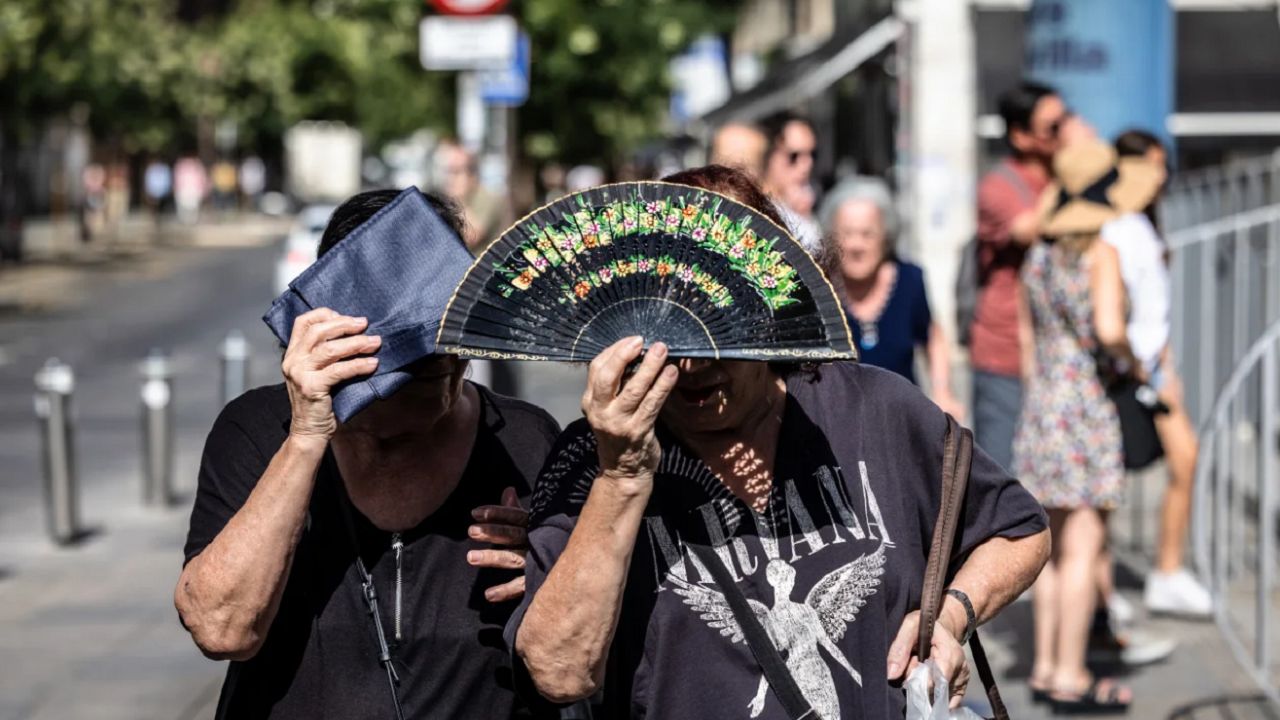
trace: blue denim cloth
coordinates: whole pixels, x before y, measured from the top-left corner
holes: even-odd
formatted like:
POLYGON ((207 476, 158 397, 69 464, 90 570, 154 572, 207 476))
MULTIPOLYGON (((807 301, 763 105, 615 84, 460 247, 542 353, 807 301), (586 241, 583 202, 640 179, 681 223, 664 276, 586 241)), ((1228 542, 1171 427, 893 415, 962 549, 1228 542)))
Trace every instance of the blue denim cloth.
POLYGON ((1020 377, 1002 375, 981 371, 973 371, 973 414, 972 425, 975 443, 1007 472, 1012 474, 1014 436, 1023 401, 1023 389, 1020 377))
POLYGON ((400 368, 434 353, 440 322, 455 291, 474 260, 462 241, 445 223, 416 188, 410 187, 343 239, 289 285, 262 319, 282 342, 288 344, 296 317, 323 306, 345 315, 368 318, 367 333, 382 336, 378 368, 372 376, 343 383, 334 390, 333 406, 337 419, 344 423, 375 400, 387 398, 413 377, 400 368))

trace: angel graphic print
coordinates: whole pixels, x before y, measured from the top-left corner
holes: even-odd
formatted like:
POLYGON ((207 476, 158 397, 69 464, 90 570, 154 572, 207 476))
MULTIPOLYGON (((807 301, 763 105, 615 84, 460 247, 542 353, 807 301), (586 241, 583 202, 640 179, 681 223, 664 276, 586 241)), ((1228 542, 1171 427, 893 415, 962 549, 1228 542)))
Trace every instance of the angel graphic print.
MULTIPOLYGON (((791 380, 767 506, 759 513, 731 494, 705 465, 659 427, 663 455, 647 510, 636 536, 614 640, 608 655, 601 718, 706 718, 784 720, 788 717, 751 651, 721 587, 690 547, 709 547, 764 628, 815 714, 823 719, 903 717, 903 690, 886 679, 887 651, 907 612, 918 607, 928 544, 937 514, 945 417, 910 384, 878 369, 826 366, 821 384, 791 380)), ((533 498, 525 600, 513 615, 505 636, 511 647, 525 610, 567 543, 598 472, 595 440, 585 421, 567 427, 541 476, 533 498)), ((975 458, 959 552, 994 534, 1017 537, 1043 529, 1043 511, 1021 487, 980 452, 975 458)), ((537 700, 517 656, 513 657, 518 692, 537 700)))

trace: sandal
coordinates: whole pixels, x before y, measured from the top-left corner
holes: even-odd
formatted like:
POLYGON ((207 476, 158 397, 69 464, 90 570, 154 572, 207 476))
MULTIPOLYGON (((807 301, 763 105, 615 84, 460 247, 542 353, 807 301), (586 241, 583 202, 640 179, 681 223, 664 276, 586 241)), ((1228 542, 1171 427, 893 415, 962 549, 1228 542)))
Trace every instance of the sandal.
POLYGON ((1039 680, 1033 676, 1028 681, 1028 686, 1031 692, 1031 698, 1034 705, 1046 704, 1051 702, 1051 682, 1048 680, 1039 680))
POLYGON ((1102 715, 1127 713, 1130 703, 1120 700, 1121 686, 1111 679, 1094 679, 1087 690, 1082 693, 1065 693, 1061 691, 1055 691, 1048 697, 1051 707, 1055 715, 1102 715))

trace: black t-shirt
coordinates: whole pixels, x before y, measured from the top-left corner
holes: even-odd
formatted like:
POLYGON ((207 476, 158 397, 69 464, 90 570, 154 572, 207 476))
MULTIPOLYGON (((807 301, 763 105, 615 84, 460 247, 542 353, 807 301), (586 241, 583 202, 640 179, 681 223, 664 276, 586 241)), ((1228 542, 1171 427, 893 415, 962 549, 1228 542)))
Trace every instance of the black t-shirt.
MULTIPOLYGON (((637 538, 604 687, 606 718, 785 718, 713 579, 684 543, 711 544, 757 611, 811 705, 824 719, 904 717, 904 693, 887 681, 887 653, 906 613, 919 607, 928 550, 939 509, 946 416, 911 383, 888 371, 853 363, 824 366, 816 376, 795 376, 790 381, 767 511, 759 514, 731 494, 704 465, 659 427, 663 454, 651 500, 637 538)), ((584 420, 567 427, 539 478, 534 497, 526 598, 505 633, 510 647, 529 602, 564 549, 598 470, 595 438, 584 420)), ((1044 512, 1028 492, 982 452, 975 452, 956 558, 992 536, 1015 538, 1035 534, 1047 527, 1044 512)), ((529 692, 528 676, 520 665, 521 692, 529 692)))
MULTIPOLYGON (((492 604, 484 598, 483 590, 516 577, 516 572, 476 568, 466 563, 466 551, 488 546, 467 537, 473 507, 499 503, 505 486, 527 498, 535 469, 541 466, 560 429, 552 418, 532 405, 496 395, 477 385, 483 408, 476 441, 460 484, 440 508, 418 526, 402 534, 400 640, 396 640, 396 561, 392 534, 378 529, 350 505, 362 557, 376 588, 381 619, 400 679, 400 695, 407 718, 509 718, 518 712, 508 655, 500 634, 516 603, 492 604)), ((238 720, 269 718, 384 720, 395 717, 386 674, 378 659, 376 636, 361 593, 352 542, 339 504, 341 480, 331 454, 327 454, 317 476, 307 518, 277 614, 260 651, 250 660, 229 665, 216 717, 238 720)), ((206 444, 185 552, 187 561, 200 553, 239 510, 287 436, 290 411, 286 388, 279 385, 253 390, 227 406, 216 421, 206 444)))

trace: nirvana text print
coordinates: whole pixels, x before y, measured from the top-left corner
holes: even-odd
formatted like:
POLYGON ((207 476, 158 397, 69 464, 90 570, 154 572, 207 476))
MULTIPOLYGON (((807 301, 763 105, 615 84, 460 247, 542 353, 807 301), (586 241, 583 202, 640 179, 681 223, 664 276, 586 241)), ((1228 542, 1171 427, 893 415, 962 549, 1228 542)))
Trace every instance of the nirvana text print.
MULTIPOLYGON (((808 702, 820 717, 830 720, 841 717, 835 674, 845 675, 861 686, 862 676, 837 644, 870 596, 878 590, 884 570, 886 550, 894 545, 869 482, 865 463, 859 463, 859 490, 850 497, 840 469, 823 465, 815 472, 814 483, 805 483, 803 494, 794 480, 787 480, 763 514, 738 503, 714 500, 697 509, 709 541, 736 583, 762 572, 773 592, 771 606, 751 598, 750 605, 782 656, 808 702), (817 577, 802 571, 806 559, 835 547, 858 553, 848 562, 817 577), (753 534, 760 542, 747 542, 753 534)), ((660 582, 658 592, 672 591, 711 628, 732 643, 745 642, 744 634, 707 568, 687 548, 679 533, 654 516, 645 522, 660 582)), ((768 686, 762 675, 755 696, 746 704, 753 719, 764 710, 768 686)))

